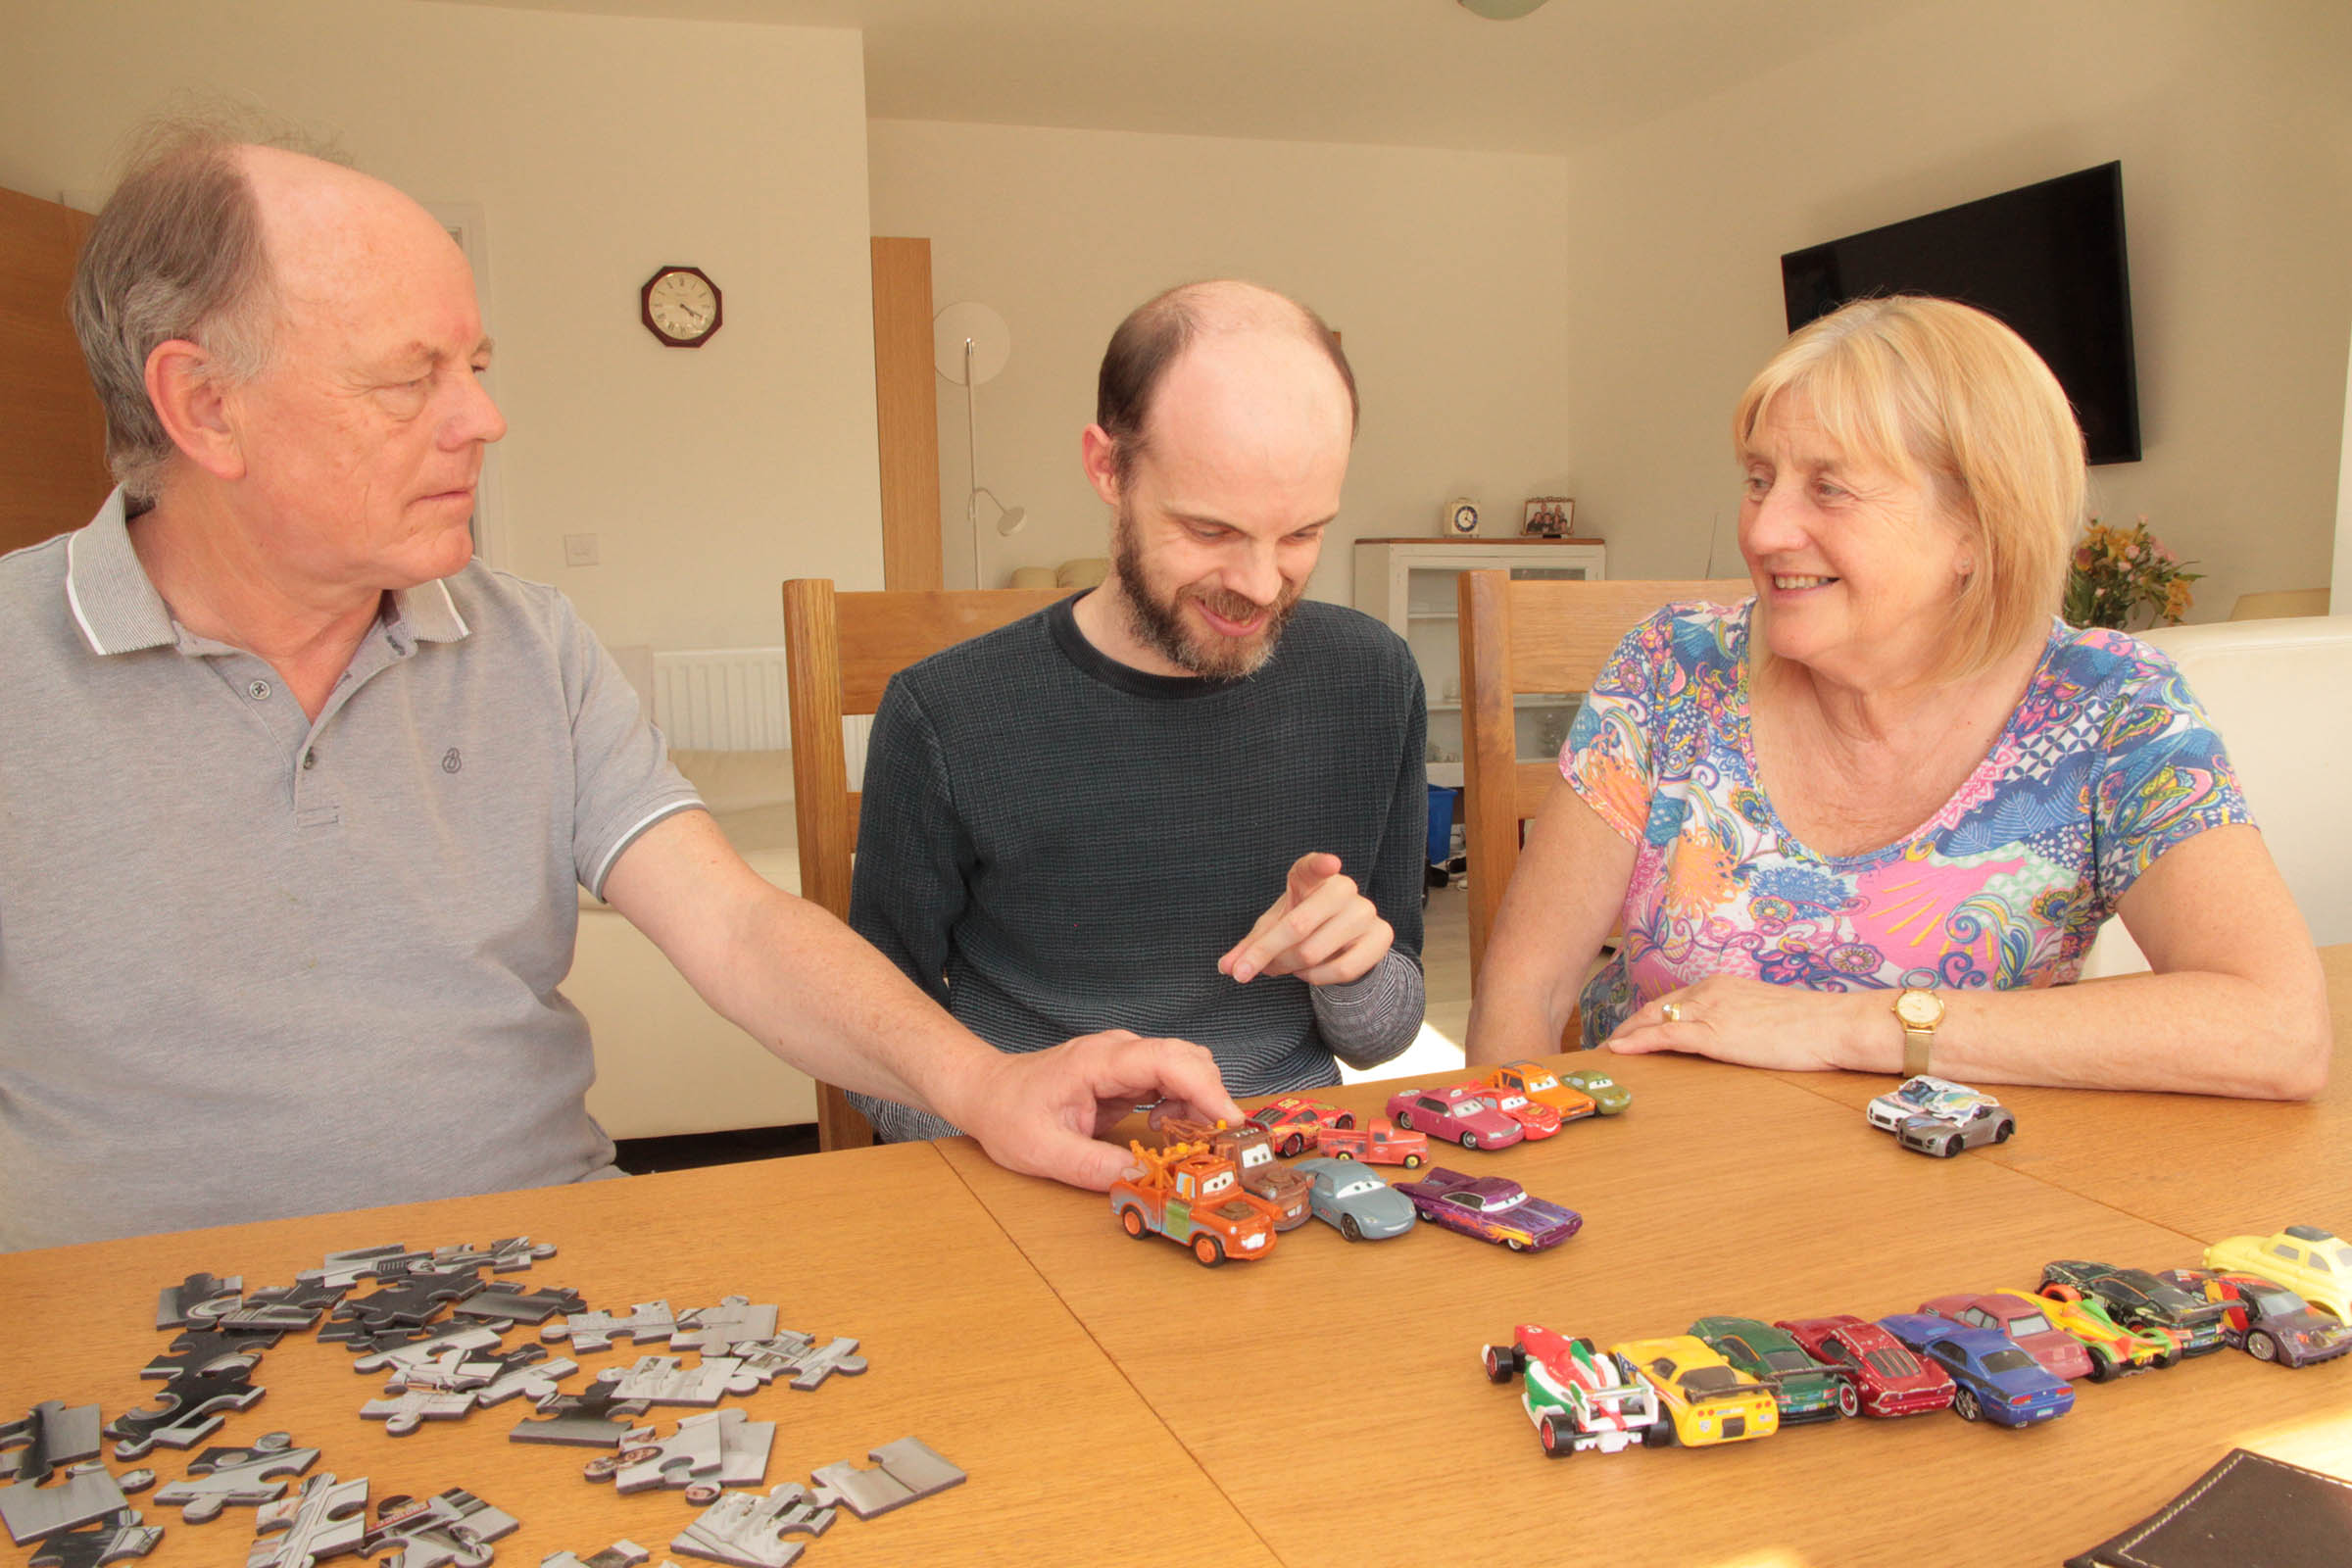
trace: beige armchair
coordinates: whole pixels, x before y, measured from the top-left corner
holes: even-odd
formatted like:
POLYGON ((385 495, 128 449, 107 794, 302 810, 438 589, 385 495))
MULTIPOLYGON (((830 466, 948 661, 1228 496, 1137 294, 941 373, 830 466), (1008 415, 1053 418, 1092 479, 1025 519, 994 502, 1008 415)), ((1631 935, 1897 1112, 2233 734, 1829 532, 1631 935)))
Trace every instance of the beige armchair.
MULTIPOLYGON (((2162 628, 2145 636, 2175 659, 2223 736, 2253 813, 2318 945, 2352 942, 2352 840, 2342 831, 2343 781, 2352 770, 2352 723, 2343 699, 2352 689, 2352 614, 2228 622, 2162 628)), ((2120 922, 2110 921, 2086 958, 2084 977, 2142 971, 2148 963, 2120 922)))

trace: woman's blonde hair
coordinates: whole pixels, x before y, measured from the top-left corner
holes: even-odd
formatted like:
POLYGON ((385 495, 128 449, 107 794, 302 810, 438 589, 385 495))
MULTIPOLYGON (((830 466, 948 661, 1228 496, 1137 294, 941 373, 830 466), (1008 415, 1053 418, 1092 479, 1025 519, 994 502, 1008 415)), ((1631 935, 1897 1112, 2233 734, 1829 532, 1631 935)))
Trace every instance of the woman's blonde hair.
POLYGON ((1736 455, 1744 461, 1775 401, 1790 391, 1802 396, 1823 432, 1847 453, 1894 471, 1927 477, 1970 540, 1970 569, 1957 593, 1952 643, 1933 677, 1949 681, 1982 671, 2027 641, 2040 639, 2061 603, 2070 555, 2084 506, 2085 470, 2082 433, 2060 384, 2034 350, 2007 325, 1974 308, 1938 298, 1906 295, 1855 301, 1796 331, 1743 392, 1732 420, 1736 455))

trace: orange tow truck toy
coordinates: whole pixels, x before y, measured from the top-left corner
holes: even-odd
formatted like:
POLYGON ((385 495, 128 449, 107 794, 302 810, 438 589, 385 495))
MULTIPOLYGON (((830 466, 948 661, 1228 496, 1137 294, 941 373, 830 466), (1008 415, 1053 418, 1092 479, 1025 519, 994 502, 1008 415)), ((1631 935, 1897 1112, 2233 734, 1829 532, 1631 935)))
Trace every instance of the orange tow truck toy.
POLYGON ((1276 1242, 1274 1206, 1243 1190, 1233 1162, 1212 1152, 1204 1143, 1179 1143, 1157 1151, 1131 1140, 1130 1148, 1138 1165, 1112 1184, 1108 1196, 1111 1208, 1128 1236, 1139 1239, 1154 1233, 1189 1247, 1202 1266, 1216 1267, 1229 1257, 1254 1259, 1270 1253, 1276 1242))

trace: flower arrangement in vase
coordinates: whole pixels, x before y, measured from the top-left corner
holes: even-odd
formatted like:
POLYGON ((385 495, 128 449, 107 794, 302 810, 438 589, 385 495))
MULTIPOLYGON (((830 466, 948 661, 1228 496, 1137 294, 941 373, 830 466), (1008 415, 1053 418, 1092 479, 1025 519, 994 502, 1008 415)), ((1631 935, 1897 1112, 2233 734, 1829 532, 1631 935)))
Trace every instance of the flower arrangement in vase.
POLYGON ((2062 609, 2069 624, 2129 630, 2143 612, 2147 617, 2139 625, 2178 624, 2193 603, 2190 585, 2204 574, 2186 571, 2185 564, 2149 533, 2144 514, 2129 528, 2107 527, 2093 516, 2073 553, 2062 609))

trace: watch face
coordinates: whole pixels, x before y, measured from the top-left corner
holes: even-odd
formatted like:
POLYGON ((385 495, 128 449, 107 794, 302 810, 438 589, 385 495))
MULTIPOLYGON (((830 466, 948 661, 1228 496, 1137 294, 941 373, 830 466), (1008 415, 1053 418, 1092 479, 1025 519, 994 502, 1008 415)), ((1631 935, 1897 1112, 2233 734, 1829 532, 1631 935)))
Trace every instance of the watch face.
POLYGON ((1917 1027, 1930 1027, 1939 1022, 1944 1009, 1941 1001, 1931 990, 1905 990, 1894 1006, 1898 1016, 1904 1023, 1917 1027))
POLYGON ((650 283, 644 298, 645 318, 666 339, 679 343, 699 343, 715 331, 719 320, 719 296, 710 279, 692 270, 672 270, 662 272, 650 283))

